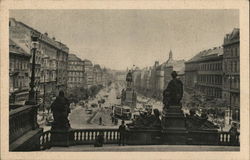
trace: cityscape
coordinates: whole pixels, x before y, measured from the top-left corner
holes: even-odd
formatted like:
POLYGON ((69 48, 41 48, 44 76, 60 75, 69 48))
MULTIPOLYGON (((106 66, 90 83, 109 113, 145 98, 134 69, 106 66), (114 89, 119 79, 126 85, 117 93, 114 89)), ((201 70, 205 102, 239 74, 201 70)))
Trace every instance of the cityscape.
MULTIPOLYGON (((240 119, 240 33, 239 24, 232 25, 230 31, 220 37, 219 43, 209 48, 200 47, 198 52, 191 52, 187 56, 184 52, 182 58, 179 50, 171 45, 167 50, 163 50, 160 56, 165 58, 159 59, 156 52, 148 61, 145 54, 145 63, 141 64, 143 60, 134 58, 132 62, 126 63, 127 59, 120 57, 119 68, 112 68, 113 62, 105 64, 109 59, 115 61, 118 56, 103 58, 103 62, 99 59, 90 58, 93 54, 82 52, 70 47, 60 37, 56 38, 54 33, 43 32, 31 25, 24 22, 19 18, 15 18, 18 12, 9 18, 9 88, 10 130, 10 151, 25 150, 65 151, 69 149, 60 146, 85 145, 85 151, 92 151, 90 145, 101 146, 105 143, 103 148, 107 145, 119 144, 123 136, 120 126, 127 126, 125 142, 126 146, 133 145, 162 145, 162 140, 165 144, 188 145, 186 144, 201 145, 227 146, 226 150, 239 151, 240 119), (183 84, 183 95, 180 102, 170 106, 164 103, 166 98, 165 91, 175 78, 183 84), (56 131, 63 121, 63 117, 59 117, 60 123, 56 119, 55 103, 60 95, 64 95, 67 99, 69 110, 66 119, 69 130, 61 132, 56 131), (27 133, 35 130, 34 136, 19 146, 17 141, 27 133), (238 132, 234 142, 231 133, 234 128, 238 132), (204 135, 209 138, 205 141, 201 140, 204 135), (168 119, 170 114, 177 119, 168 119), (143 116, 145 112, 151 119, 143 116), (172 106, 181 106, 173 110, 172 106), (167 128, 173 124, 177 126, 167 128), (173 135, 179 133, 178 138, 173 135), (102 132, 104 137, 102 142, 102 132), (39 135, 40 139, 35 138, 39 135), (151 139, 147 137, 155 137, 151 139)), ((109 151, 122 151, 116 146, 112 146, 109 151)), ((112 18, 106 22, 111 26, 112 18)), ((99 57, 107 53, 99 53, 99 57)), ((136 13, 140 20, 140 13, 136 13)), ((127 50, 137 48, 133 46, 127 50)), ((198 150, 193 145, 193 150, 198 150)), ((106 16, 111 15, 108 11, 106 16)), ((30 13, 26 11, 23 15, 30 13)), ((110 45, 112 48, 118 47, 110 45)), ((162 151, 163 147, 158 149, 162 151)))

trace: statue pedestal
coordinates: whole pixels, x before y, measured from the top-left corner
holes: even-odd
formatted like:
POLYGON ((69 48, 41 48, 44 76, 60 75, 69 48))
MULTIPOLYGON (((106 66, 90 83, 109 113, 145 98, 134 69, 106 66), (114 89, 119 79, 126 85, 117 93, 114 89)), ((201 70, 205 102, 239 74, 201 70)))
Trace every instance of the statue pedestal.
POLYGON ((184 114, 182 110, 181 111, 181 106, 169 106, 169 107, 162 117, 162 136, 164 144, 186 144, 187 134, 188 132, 186 128, 186 122, 184 114))
POLYGON ((72 145, 74 138, 74 134, 72 129, 52 129, 51 132, 51 141, 54 147, 55 146, 60 146, 67 147, 71 145, 72 145))

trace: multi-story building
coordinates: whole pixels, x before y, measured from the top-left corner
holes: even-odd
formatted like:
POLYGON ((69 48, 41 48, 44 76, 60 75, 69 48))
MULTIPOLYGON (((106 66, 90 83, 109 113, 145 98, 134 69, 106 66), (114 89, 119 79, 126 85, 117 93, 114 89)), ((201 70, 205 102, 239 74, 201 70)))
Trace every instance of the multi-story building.
POLYGON ((206 54, 206 53, 207 52, 204 51, 200 52, 193 57, 189 60, 186 62, 185 63, 185 83, 184 87, 187 92, 191 93, 195 92, 197 83, 198 81, 198 71, 199 65, 198 61, 202 56, 206 54))
POLYGON ((93 67, 93 85, 102 85, 102 70, 100 66, 101 65, 95 64, 93 67))
POLYGON ((30 61, 31 55, 27 53, 14 42, 10 39, 9 42, 9 84, 10 102, 11 104, 22 103, 26 100, 28 99, 29 91, 29 79, 30 67, 29 63, 30 61))
POLYGON ((69 54, 68 59, 68 89, 73 88, 80 87, 84 87, 84 65, 82 60, 74 54, 69 54))
POLYGON ((188 61, 185 64, 185 86, 186 90, 190 93, 190 92, 198 94, 202 93, 204 95, 208 98, 214 98, 221 99, 222 97, 222 78, 223 74, 222 65, 223 55, 223 51, 222 47, 214 47, 214 48, 206 50, 200 52, 188 61))
POLYGON ((207 98, 208 97, 220 99, 222 98, 222 79, 223 73, 222 69, 223 51, 222 47, 215 47, 215 48, 207 50, 205 55, 201 56, 199 60, 197 61, 198 65, 198 72, 196 89, 201 93, 205 94, 207 98))
POLYGON ((223 99, 225 99, 228 106, 230 107, 233 120, 239 120, 240 116, 239 117, 240 109, 240 58, 239 60, 240 54, 240 38, 239 29, 235 27, 231 33, 226 35, 224 39, 223 50, 224 48, 223 65, 223 70, 224 74, 223 81, 223 99))
POLYGON ((85 83, 85 88, 89 88, 94 84, 93 81, 93 65, 91 61, 86 59, 84 61, 83 59, 84 69, 84 75, 85 81, 84 79, 85 83))
MULTIPOLYGON (((31 36, 35 34, 35 35, 39 37, 38 40, 39 44, 36 52, 35 79, 35 90, 39 92, 41 97, 44 93, 44 87, 46 91, 51 94, 50 90, 55 92, 52 94, 56 94, 60 90, 65 90, 67 87, 67 61, 69 49, 66 45, 60 42, 56 41, 54 37, 50 38, 47 33, 43 34, 31 27, 27 25, 12 18, 10 18, 9 23, 9 30, 10 38, 16 43, 25 51, 29 54, 31 54, 31 36)), ((30 66, 32 61, 32 57, 30 60, 30 66)))

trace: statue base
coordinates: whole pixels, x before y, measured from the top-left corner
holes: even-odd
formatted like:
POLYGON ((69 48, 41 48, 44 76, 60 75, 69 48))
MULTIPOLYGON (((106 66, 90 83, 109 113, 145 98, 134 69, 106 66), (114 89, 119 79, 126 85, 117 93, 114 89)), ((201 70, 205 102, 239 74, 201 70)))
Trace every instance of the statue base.
POLYGON ((60 146, 67 147, 73 144, 74 137, 74 133, 72 129, 52 129, 51 132, 51 141, 54 147, 55 146, 60 146))
POLYGON ((162 117, 162 136, 164 144, 186 144, 187 140, 187 136, 188 132, 186 128, 186 120, 183 111, 181 110, 181 106, 169 106, 165 111, 162 117))

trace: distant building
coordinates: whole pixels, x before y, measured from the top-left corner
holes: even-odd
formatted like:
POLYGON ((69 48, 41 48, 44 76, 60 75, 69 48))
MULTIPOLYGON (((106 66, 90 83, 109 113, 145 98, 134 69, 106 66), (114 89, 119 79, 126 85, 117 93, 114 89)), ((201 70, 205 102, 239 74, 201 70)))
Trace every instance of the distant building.
POLYGON ((239 120, 240 116, 239 117, 240 111, 240 58, 239 60, 240 54, 240 32, 238 28, 235 28, 231 33, 226 35, 224 39, 223 50, 224 48, 223 67, 224 76, 223 79, 223 97, 226 101, 228 106, 231 106, 233 118, 233 120, 239 120))
MULTIPOLYGON (((162 97, 163 90, 167 87, 168 84, 171 80, 172 79, 171 74, 173 71, 177 71, 175 72, 180 73, 180 71, 183 71, 185 67, 184 62, 186 61, 182 60, 174 60, 172 51, 170 49, 169 56, 168 60, 160 65, 156 68, 156 86, 155 86, 157 90, 157 97, 162 97)), ((182 77, 184 77, 184 73, 182 73, 182 77)))
POLYGON ((84 87, 84 62, 78 57, 74 54, 69 54, 68 59, 68 89, 73 88, 80 87, 84 87))
POLYGON ((198 62, 201 57, 206 54, 206 51, 201 51, 203 52, 200 52, 193 57, 191 59, 186 62, 185 63, 185 83, 184 87, 187 92, 192 93, 196 90, 196 86, 198 81, 198 76, 199 64, 198 62))
POLYGON ((102 70, 100 66, 101 65, 96 64, 95 66, 94 64, 93 71, 93 84, 96 85, 102 85, 102 70))
POLYGON ((83 59, 84 69, 84 75, 85 81, 84 79, 85 83, 85 88, 89 88, 94 84, 93 73, 93 65, 91 61, 86 59, 84 61, 83 59))
POLYGON ((28 100, 29 90, 29 83, 30 67, 29 63, 30 61, 31 55, 27 53, 14 42, 10 39, 9 42, 9 86, 10 100, 10 104, 23 103, 27 100, 28 100))

